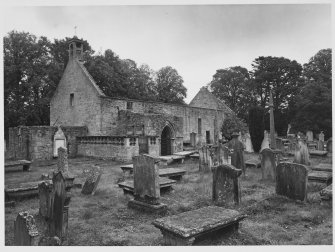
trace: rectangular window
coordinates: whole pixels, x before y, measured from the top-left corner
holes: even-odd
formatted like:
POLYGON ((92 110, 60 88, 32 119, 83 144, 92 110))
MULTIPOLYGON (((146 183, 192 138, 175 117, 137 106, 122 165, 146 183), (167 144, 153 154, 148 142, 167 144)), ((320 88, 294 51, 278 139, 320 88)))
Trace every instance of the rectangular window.
POLYGON ((154 137, 150 137, 150 143, 151 145, 155 145, 156 143, 156 138, 154 137))
POLYGON ((135 146, 136 144, 136 138, 130 138, 129 141, 130 146, 135 146))
POLYGON ((133 108, 133 102, 127 102, 127 110, 132 110, 133 108))
POLYGON ((201 118, 198 118, 198 134, 202 135, 201 134, 202 131, 201 126, 202 126, 201 123, 201 118))
POLYGON ((206 131, 206 143, 209 144, 210 144, 210 131, 206 131))
POLYGON ((70 96, 70 105, 71 107, 74 106, 74 93, 71 93, 70 96))

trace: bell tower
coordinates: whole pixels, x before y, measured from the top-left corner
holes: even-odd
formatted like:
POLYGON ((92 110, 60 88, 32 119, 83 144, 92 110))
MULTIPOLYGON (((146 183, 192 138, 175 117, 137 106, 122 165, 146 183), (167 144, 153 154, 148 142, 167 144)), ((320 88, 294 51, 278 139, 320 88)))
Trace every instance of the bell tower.
POLYGON ((71 40, 70 39, 68 43, 69 45, 69 51, 68 49, 69 55, 69 60, 73 60, 77 59, 80 61, 84 60, 83 59, 83 41, 77 38, 77 36, 74 36, 71 40))

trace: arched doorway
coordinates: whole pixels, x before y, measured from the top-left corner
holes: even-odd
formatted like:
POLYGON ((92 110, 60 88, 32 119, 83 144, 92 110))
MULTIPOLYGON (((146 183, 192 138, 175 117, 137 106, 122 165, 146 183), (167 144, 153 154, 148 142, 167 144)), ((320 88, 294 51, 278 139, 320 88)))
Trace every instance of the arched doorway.
POLYGON ((161 137, 161 156, 170 155, 172 154, 172 140, 173 136, 172 135, 172 131, 170 127, 169 126, 165 126, 162 132, 161 137))

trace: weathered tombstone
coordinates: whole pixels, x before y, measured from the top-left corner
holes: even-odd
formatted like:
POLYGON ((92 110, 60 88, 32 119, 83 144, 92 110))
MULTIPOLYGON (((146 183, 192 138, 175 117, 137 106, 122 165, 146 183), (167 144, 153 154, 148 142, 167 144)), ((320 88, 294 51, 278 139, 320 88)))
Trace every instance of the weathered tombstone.
POLYGON ((27 212, 20 212, 14 222, 14 245, 17 246, 36 246, 38 245, 39 237, 39 233, 36 226, 35 221, 32 215, 31 215, 27 212))
POLYGON ((56 236, 60 238, 63 238, 64 213, 64 208, 66 196, 65 184, 65 180, 63 176, 62 172, 57 172, 59 173, 54 174, 52 181, 53 181, 53 198, 51 208, 51 212, 49 224, 49 228, 48 228, 50 237, 55 236, 56 236))
POLYGON ((303 165, 299 164, 286 162, 282 162, 277 166, 276 171, 276 192, 278 195, 282 195, 292 199, 297 200, 305 201, 307 197, 307 191, 308 171, 307 167, 303 165))
POLYGON ((317 150, 322 151, 324 150, 324 142, 320 140, 317 142, 317 150))
POLYGON ((239 134, 235 132, 232 135, 233 139, 230 141, 229 141, 227 145, 229 149, 230 149, 233 151, 231 157, 231 165, 235 166, 237 169, 241 169, 244 175, 245 173, 245 169, 244 152, 244 148, 243 143, 238 140, 238 138, 239 134))
POLYGON ((314 140, 313 137, 313 132, 311 131, 307 131, 306 133, 307 141, 313 141, 314 140))
POLYGON ((251 140, 250 134, 248 133, 246 133, 245 136, 245 149, 246 151, 251 153, 254 152, 251 140))
POLYGON ((324 142, 324 134, 322 130, 319 135, 319 141, 320 141, 324 142))
POLYGON ((63 175, 66 183, 66 190, 69 191, 73 186, 74 176, 69 172, 68 159, 67 149, 60 147, 58 150, 57 168, 57 172, 62 172, 63 175))
POLYGON ((264 135, 263 140, 261 146, 261 150, 266 148, 270 148, 269 135, 267 131, 264 131, 264 135))
POLYGON ((210 151, 208 147, 208 146, 203 145, 205 146, 200 147, 199 150, 199 171, 207 172, 210 171, 211 165, 212 160, 210 155, 210 151))
POLYGON ((52 192, 53 184, 47 181, 44 181, 38 185, 39 195, 39 214, 46 219, 49 219, 51 215, 51 208, 52 196, 52 192))
POLYGON ((275 157, 274 151, 269 148, 265 148, 260 152, 261 156, 261 160, 262 178, 264 180, 275 180, 275 172, 276 168, 275 157))
POLYGON ((58 157, 58 148, 63 147, 61 148, 66 148, 66 138, 60 126, 59 126, 57 131, 54 136, 53 155, 54 157, 58 157))
POLYGON ((96 189, 100 180, 102 174, 102 170, 99 168, 101 167, 93 166, 88 174, 88 175, 85 182, 81 192, 83 194, 90 194, 94 195, 96 189))
POLYGON ((133 157, 134 173, 134 199, 128 202, 129 207, 146 211, 155 212, 159 212, 166 211, 167 207, 166 205, 159 202, 160 195, 159 174, 158 160, 151 156, 147 154, 141 154, 143 155, 133 157))
POLYGON ((331 153, 332 153, 332 137, 328 139, 327 142, 326 147, 328 152, 331 153))
POLYGON ((241 193, 240 195, 239 179, 238 177, 242 174, 242 170, 238 169, 231 165, 225 164, 223 165, 215 166, 212 171, 213 173, 213 183, 212 198, 214 202, 218 205, 228 205, 232 203, 238 204, 240 203, 241 193))
POLYGON ((309 153, 307 145, 304 139, 300 138, 299 140, 298 138, 298 144, 297 144, 294 156, 294 161, 292 162, 305 165, 310 165, 309 157, 309 153))

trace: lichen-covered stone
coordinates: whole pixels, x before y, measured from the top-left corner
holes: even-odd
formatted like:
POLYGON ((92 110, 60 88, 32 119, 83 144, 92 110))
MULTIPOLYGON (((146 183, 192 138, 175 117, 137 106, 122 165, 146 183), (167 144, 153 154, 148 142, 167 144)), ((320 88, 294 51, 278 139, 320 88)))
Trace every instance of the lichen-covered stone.
POLYGON ((27 212, 20 212, 14 222, 14 245, 17 246, 36 246, 38 245, 39 235, 35 222, 34 217, 27 212))
POLYGON ((97 166, 93 166, 87 175, 87 177, 81 192, 83 194, 94 194, 100 180, 102 173, 103 172, 101 168, 97 166))
POLYGON ((242 170, 236 169, 233 165, 223 164, 225 165, 216 166, 212 168, 213 176, 213 183, 212 198, 214 202, 218 205, 228 205, 232 203, 239 204, 241 195, 240 192, 239 181, 238 177, 242 174, 242 170))
POLYGON ((283 163, 279 163, 276 169, 276 192, 278 195, 282 195, 292 199, 297 200, 305 201, 307 197, 307 191, 308 171, 307 167, 303 165, 299 164, 286 162, 281 162, 283 163))

